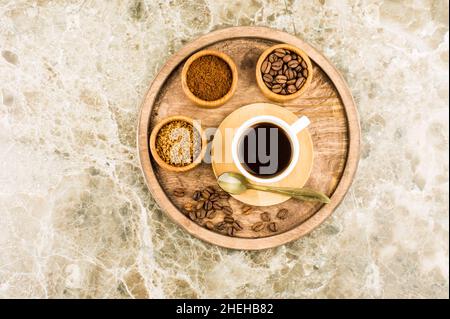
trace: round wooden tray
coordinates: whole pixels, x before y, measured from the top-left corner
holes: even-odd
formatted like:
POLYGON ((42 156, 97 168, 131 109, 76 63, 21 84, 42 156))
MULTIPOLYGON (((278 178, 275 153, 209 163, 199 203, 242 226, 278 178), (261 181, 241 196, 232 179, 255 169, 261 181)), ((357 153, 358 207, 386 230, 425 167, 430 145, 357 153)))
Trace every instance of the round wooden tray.
POLYGON ((177 223, 191 234, 210 243, 233 249, 263 249, 277 246, 299 238, 308 233, 323 222, 341 202, 350 186, 357 168, 360 151, 360 130, 357 110, 350 92, 343 78, 330 62, 320 53, 308 44, 294 36, 284 32, 262 27, 234 27, 209 33, 188 44, 170 58, 156 77, 148 91, 141 107, 137 133, 137 141, 141 166, 148 187, 159 206, 177 223), (172 115, 184 115, 200 120, 204 128, 212 127, 217 128, 225 117, 241 106, 257 102, 268 102, 257 86, 255 78, 255 67, 259 56, 266 48, 279 43, 287 43, 298 47, 308 54, 313 63, 314 77, 309 87, 302 96, 294 100, 281 104, 294 113, 308 116, 311 120, 311 124, 308 128, 312 137, 314 148, 314 162, 310 177, 305 186, 319 190, 329 195, 332 203, 324 205, 318 203, 302 202, 292 199, 280 204, 263 208, 274 217, 279 208, 287 208, 290 212, 289 218, 279 222, 279 230, 274 234, 265 229, 255 234, 249 226, 260 219, 257 207, 251 215, 240 215, 241 203, 235 199, 230 199, 230 205, 234 208, 236 216, 244 225, 244 230, 231 237, 207 229, 187 218, 181 211, 182 206, 191 199, 192 191, 211 185, 216 185, 214 174, 210 164, 203 163, 190 171, 182 173, 170 172, 159 167, 150 156, 148 140, 152 129, 160 120, 172 115), (228 54, 236 63, 239 74, 238 86, 235 95, 224 105, 215 109, 199 109, 183 94, 180 77, 183 64, 190 55, 202 49, 214 49, 228 54), (188 191, 185 197, 180 198, 173 195, 173 190, 178 187, 185 187, 188 191))

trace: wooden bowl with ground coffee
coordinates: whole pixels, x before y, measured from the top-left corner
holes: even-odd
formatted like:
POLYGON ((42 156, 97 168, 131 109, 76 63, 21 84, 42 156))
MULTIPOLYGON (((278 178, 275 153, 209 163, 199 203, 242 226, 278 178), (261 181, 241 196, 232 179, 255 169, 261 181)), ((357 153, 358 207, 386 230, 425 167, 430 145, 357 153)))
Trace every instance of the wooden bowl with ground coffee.
POLYGON ((182 82, 182 88, 187 97, 193 102, 199 106, 207 108, 212 108, 220 106, 227 102, 233 95, 236 89, 238 77, 236 65, 230 57, 222 52, 211 50, 202 50, 192 55, 186 62, 183 67, 181 76, 182 82))
POLYGON ((313 72, 311 62, 307 54, 298 48, 287 44, 280 44, 271 47, 264 51, 258 60, 256 68, 256 78, 258 86, 264 95, 271 100, 278 102, 285 102, 299 97, 307 88, 312 80, 313 72))
POLYGON ((207 140, 199 124, 192 119, 185 116, 171 116, 159 122, 154 128, 151 133, 149 141, 150 151, 157 164, 163 168, 175 172, 182 172, 190 170, 200 164, 206 151, 207 140))

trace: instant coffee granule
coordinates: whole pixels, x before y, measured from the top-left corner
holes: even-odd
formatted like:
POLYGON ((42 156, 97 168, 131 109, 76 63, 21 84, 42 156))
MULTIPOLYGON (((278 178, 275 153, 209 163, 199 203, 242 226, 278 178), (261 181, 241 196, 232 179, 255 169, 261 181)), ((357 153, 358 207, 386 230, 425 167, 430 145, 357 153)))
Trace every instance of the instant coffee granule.
POLYGON ((199 133, 193 126, 193 125, 185 121, 179 120, 174 120, 164 125, 159 131, 156 137, 156 149, 158 154, 163 161, 173 166, 179 167, 188 165, 194 162, 194 161, 200 153, 201 147, 201 138, 199 133))
POLYGON ((232 84, 232 72, 228 64, 222 59, 216 56, 211 55, 207 55, 199 58, 192 62, 187 72, 187 85, 190 91, 197 97, 206 101, 214 101, 220 99, 228 93, 232 84))

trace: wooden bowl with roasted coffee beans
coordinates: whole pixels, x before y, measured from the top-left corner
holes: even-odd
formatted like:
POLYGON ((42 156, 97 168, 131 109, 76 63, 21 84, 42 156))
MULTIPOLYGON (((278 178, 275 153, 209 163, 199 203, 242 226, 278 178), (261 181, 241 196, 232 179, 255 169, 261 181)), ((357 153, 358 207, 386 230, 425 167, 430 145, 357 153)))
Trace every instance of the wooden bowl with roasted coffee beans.
POLYGON ((266 97, 277 102, 285 102, 299 97, 308 87, 312 80, 313 73, 311 61, 305 52, 294 46, 286 44, 280 44, 271 47, 264 51, 258 60, 256 68, 256 78, 258 86, 266 97))

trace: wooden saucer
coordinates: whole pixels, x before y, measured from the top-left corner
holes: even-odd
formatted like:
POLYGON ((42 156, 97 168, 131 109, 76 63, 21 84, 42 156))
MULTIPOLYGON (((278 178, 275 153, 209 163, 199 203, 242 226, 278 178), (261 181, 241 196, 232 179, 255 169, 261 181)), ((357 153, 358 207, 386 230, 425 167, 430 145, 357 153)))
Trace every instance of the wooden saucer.
MULTIPOLYGON (((278 117, 290 124, 294 123, 299 117, 287 109, 277 105, 266 103, 254 103, 239 108, 227 116, 220 124, 214 136, 211 148, 211 159, 213 171, 216 177, 225 172, 239 172, 231 157, 231 143, 234 133, 239 126, 247 120, 257 115, 270 115, 278 117)), ((305 129, 297 134, 300 144, 300 156, 297 164, 291 174, 279 182, 265 185, 283 187, 303 187, 307 181, 310 175, 313 163, 313 143, 308 129, 305 129)), ((247 204, 255 206, 266 206, 275 205, 286 201, 291 197, 283 195, 267 192, 249 190, 244 193, 239 195, 231 195, 236 199, 247 204)))

